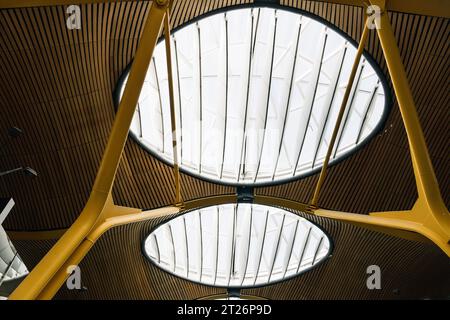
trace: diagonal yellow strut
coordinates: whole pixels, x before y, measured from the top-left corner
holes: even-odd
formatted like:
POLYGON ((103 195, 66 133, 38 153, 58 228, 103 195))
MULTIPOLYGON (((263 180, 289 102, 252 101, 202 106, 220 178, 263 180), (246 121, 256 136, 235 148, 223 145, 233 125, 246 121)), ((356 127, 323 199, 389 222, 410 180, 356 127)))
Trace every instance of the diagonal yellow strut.
MULTIPOLYGON (((111 191, 117 169, 138 98, 153 51, 165 17, 169 0, 155 0, 152 5, 142 35, 145 41, 140 41, 120 105, 90 197, 80 216, 9 298, 12 299, 51 299, 67 276, 65 267, 70 264, 78 264, 104 231, 113 226, 143 219, 157 213, 157 211, 140 216, 139 209, 117 207, 112 202, 111 191)), ((394 35, 387 14, 383 11, 379 21, 375 20, 378 26, 377 30, 394 87, 408 138, 419 197, 411 211, 372 213, 371 216, 320 209, 312 210, 316 215, 357 224, 362 226, 379 228, 383 230, 393 231, 397 230, 410 231, 424 236, 431 240, 450 257, 450 216, 442 200, 421 127, 394 35)), ((278 206, 295 207, 298 203, 293 204, 278 198, 278 206)), ((167 207, 162 214, 178 213, 179 208, 167 207)), ((229 201, 226 195, 205 202, 218 202, 229 201)), ((384 9, 384 0, 369 0, 373 3, 384 9)), ((170 42, 167 55, 170 64, 170 42)), ((166 32, 166 39, 170 39, 170 33, 166 32)), ((260 201, 275 201, 261 198, 260 201)), ((176 195, 180 195, 178 188, 176 195)), ((170 21, 167 17, 166 24, 170 21)))
MULTIPOLYGON (((408 139, 418 194, 418 198, 412 209, 404 211, 371 213, 370 216, 319 209, 315 207, 325 174, 321 174, 312 203, 312 207, 314 214, 325 217, 353 223, 363 226, 381 228, 377 230, 385 230, 391 235, 396 229, 400 233, 404 231, 414 232, 426 237, 442 249, 450 257, 450 215, 442 199, 417 112, 391 24, 385 9, 385 0, 370 0, 371 5, 377 5, 381 10, 381 14, 375 21, 378 34, 401 113, 408 139)), ((325 164, 321 172, 323 173, 327 170, 325 164)))
POLYGON ((50 280, 82 242, 96 223, 101 218, 109 199, 116 173, 127 137, 132 118, 134 114, 138 99, 153 52, 162 27, 169 1, 160 0, 152 3, 141 37, 146 41, 140 41, 130 72, 111 132, 90 196, 85 207, 78 218, 60 239, 11 295, 9 299, 35 299, 50 280))
POLYGON ((322 186, 325 180, 327 170, 331 154, 333 150, 337 135, 339 131, 342 119, 343 118, 350 94, 352 88, 360 60, 363 53, 366 41, 368 36, 369 30, 367 23, 364 23, 364 28, 356 54, 355 58, 349 78, 349 79, 343 98, 335 125, 332 135, 320 174, 314 193, 313 197, 310 203, 312 207, 317 207, 319 197, 322 186))

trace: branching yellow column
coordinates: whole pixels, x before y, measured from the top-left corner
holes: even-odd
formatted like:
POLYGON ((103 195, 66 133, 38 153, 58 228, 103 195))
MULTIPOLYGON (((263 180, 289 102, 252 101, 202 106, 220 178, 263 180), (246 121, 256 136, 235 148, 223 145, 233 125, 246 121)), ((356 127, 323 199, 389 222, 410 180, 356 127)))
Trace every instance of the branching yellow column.
POLYGON ((168 0, 158 0, 153 2, 144 27, 141 40, 137 49, 127 82, 100 166, 94 184, 91 194, 83 211, 74 223, 11 295, 9 299, 36 299, 42 290, 68 259, 87 236, 101 216, 108 201, 130 126, 149 64, 160 33, 168 4, 168 0))
POLYGON ((51 300, 67 279, 69 275, 67 271, 71 265, 78 265, 96 242, 105 232, 114 227, 146 220, 178 213, 180 209, 177 207, 166 207, 143 212, 137 209, 128 208, 112 205, 107 211, 108 214, 104 221, 103 221, 96 226, 65 263, 41 292, 37 298, 39 300, 51 300))
MULTIPOLYGON (((387 212, 370 214, 374 216, 401 220, 415 224, 418 232, 426 236, 450 255, 450 215, 443 201, 429 154, 413 98, 392 28, 386 11, 383 9, 379 19, 375 19, 377 31, 392 81, 408 139, 418 194, 418 200, 411 211, 392 213, 387 212)), ((371 0, 371 3, 384 9, 384 0, 371 0)))

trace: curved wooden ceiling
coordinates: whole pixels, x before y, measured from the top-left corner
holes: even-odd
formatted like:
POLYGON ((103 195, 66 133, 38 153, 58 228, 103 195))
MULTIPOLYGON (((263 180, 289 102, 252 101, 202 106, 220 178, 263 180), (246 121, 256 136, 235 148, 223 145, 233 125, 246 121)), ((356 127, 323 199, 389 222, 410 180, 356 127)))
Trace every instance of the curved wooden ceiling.
MULTIPOLYGON (((22 128, 25 134, 0 149, 0 170, 24 165, 32 167, 40 173, 36 179, 19 176, 2 177, 0 196, 12 196, 16 202, 15 208, 3 225, 9 230, 44 230, 66 228, 75 220, 87 200, 114 117, 113 92, 118 79, 133 57, 150 2, 120 2, 104 4, 81 5, 82 27, 80 31, 70 31, 65 26, 66 13, 64 6, 0 10, 0 133, 0 146, 7 142, 6 130, 13 125, 22 128)), ((331 169, 324 187, 320 205, 327 208, 362 213, 385 210, 410 209, 417 197, 406 137, 397 104, 395 103, 383 131, 361 151, 331 169)), ((389 12, 416 103, 444 200, 450 206, 449 171, 446 151, 450 133, 446 128, 450 95, 446 75, 449 65, 447 36, 450 31, 449 19, 393 12, 389 12)), ((328 228, 340 230, 339 238, 348 244, 340 259, 334 257, 331 263, 316 272, 281 286, 274 286, 255 292, 268 297, 284 297, 281 289, 290 287, 294 298, 309 297, 337 297, 340 293, 352 297, 370 297, 365 293, 353 293, 351 284, 327 294, 310 288, 317 282, 330 284, 346 263, 355 268, 352 261, 368 263, 373 256, 392 267, 393 276, 407 289, 411 277, 428 279, 443 261, 433 246, 414 243, 360 230, 341 223, 328 221, 328 228), (423 256, 431 260, 412 269, 409 265, 416 260, 424 262, 423 256)), ((116 204, 144 208, 162 207, 171 203, 174 187, 171 168, 153 158, 129 138, 119 169, 113 192, 116 204)), ((123 268, 121 256, 131 257, 140 250, 139 237, 151 227, 151 222, 113 229, 105 235, 83 262, 94 276, 102 272, 95 264, 108 256, 118 268, 123 268), (109 246, 122 240, 130 241, 130 237, 135 237, 127 246, 108 251, 109 246)), ((303 0, 282 0, 281 5, 298 8, 324 18, 339 27, 356 40, 360 38, 363 22, 363 8, 303 0)), ((177 0, 172 10, 173 28, 201 14, 226 6, 246 3, 252 0, 192 1, 177 0)), ((317 176, 283 185, 256 189, 257 193, 306 202, 311 197, 317 176)), ((234 193, 235 189, 208 183, 182 174, 182 193, 186 200, 212 195, 234 193)), ((104 293, 105 297, 118 297, 121 285, 130 280, 135 285, 154 276, 139 254, 133 263, 140 264, 132 279, 123 277, 104 293)), ((47 251, 51 242, 28 241, 28 245, 17 246, 25 261, 47 251)), ((386 66, 376 34, 371 31, 367 48, 386 74, 386 66)), ((126 297, 147 298, 165 297, 163 292, 135 292, 129 288, 126 297)), ((171 298, 198 297, 213 291, 200 287, 182 297, 173 292, 171 298)), ((428 285, 424 282, 420 294, 427 292, 428 285)), ((353 269, 346 276, 366 270, 353 269)), ((95 292, 89 297, 100 297, 101 291, 95 292)))
MULTIPOLYGON (((20 126, 26 134, 9 144, 1 152, 1 169, 28 164, 41 174, 33 180, 18 176, 5 177, 0 189, 0 195, 13 196, 17 204, 15 209, 6 222, 5 227, 12 230, 42 230, 68 227, 80 212, 89 194, 114 116, 112 93, 122 72, 132 59, 149 6, 148 2, 126 2, 122 3, 83 5, 81 10, 83 18, 81 31, 71 31, 66 28, 64 6, 0 10, 1 37, 0 44, 1 59, 0 100, 0 132, 5 132, 11 125, 20 126)), ((374 211, 408 209, 417 198, 405 133, 397 105, 395 103, 385 129, 364 149, 330 170, 321 201, 322 206, 339 210, 363 213, 374 211)), ((441 130, 446 124, 449 95, 444 78, 448 63, 448 43, 446 36, 450 30, 448 19, 390 12, 391 17, 423 126, 444 199, 449 202, 449 189, 443 187, 448 183, 449 175, 446 165, 446 143, 450 133, 441 130)), ((114 190, 114 198, 117 203, 134 207, 153 208, 169 204, 172 198, 173 180, 170 168, 154 159, 129 139, 119 170, 114 190)), ((323 17, 339 27, 355 39, 359 39, 363 22, 362 8, 310 1, 283 1, 284 5, 296 7, 323 17)), ((249 1, 176 1, 173 10, 173 26, 177 26, 196 16, 229 4, 234 5, 249 1)), ((258 193, 305 202, 311 196, 317 175, 287 185, 257 189, 258 193)), ((186 200, 209 195, 235 192, 232 188, 215 185, 183 176, 183 196, 186 200)), ((375 32, 371 32, 367 48, 386 73, 386 68, 375 32)), ((8 139, 5 134, 0 137, 2 145, 8 139)))
MULTIPOLYGON (((446 255, 432 244, 419 243, 396 238, 337 221, 294 212, 314 222, 329 234, 334 243, 332 257, 319 266, 291 280, 257 289, 245 289, 242 293, 274 299, 417 299, 447 297, 450 286, 450 263, 446 255), (370 264, 377 264, 381 267, 382 290, 368 290, 366 286, 367 275, 366 270, 370 264)), ((88 289, 84 291, 69 290, 64 286, 57 294, 56 299, 196 299, 219 293, 225 293, 225 290, 196 284, 171 275, 152 264, 142 253, 142 242, 154 228, 175 215, 163 217, 116 227, 108 231, 95 245, 80 265, 83 285, 88 289)), ((15 246, 28 266, 33 267, 54 243, 52 239, 38 241, 15 241, 15 246)))

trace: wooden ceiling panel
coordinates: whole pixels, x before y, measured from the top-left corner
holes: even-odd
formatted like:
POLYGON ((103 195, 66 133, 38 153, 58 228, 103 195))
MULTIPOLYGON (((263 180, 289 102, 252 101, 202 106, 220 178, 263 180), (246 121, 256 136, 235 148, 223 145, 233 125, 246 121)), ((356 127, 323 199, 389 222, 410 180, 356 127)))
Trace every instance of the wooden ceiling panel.
MULTIPOLYGON (((0 196, 12 196, 17 204, 5 222, 5 228, 11 230, 42 230, 66 228, 75 220, 87 200, 115 114, 113 92, 119 77, 132 60, 151 3, 143 1, 82 5, 82 29, 78 31, 65 28, 65 6, 0 10, 0 133, 0 145, 6 144, 0 151, 0 171, 22 165, 31 166, 40 173, 34 180, 18 175, 1 178, 0 196), (10 142, 5 132, 11 125, 24 129, 25 135, 10 142)), ((441 279, 450 279, 448 261, 435 246, 398 239, 326 219, 315 219, 333 236, 336 246, 333 258, 314 271, 282 284, 247 292, 271 298, 424 298, 448 294, 450 284, 441 279), (385 286, 381 292, 365 290, 366 268, 368 264, 378 264, 382 267, 385 286)), ((351 157, 330 169, 320 202, 321 206, 338 210, 363 213, 372 211, 408 209, 412 206, 417 196, 405 132, 396 101, 384 128, 367 146, 351 157)), ((449 67, 448 36, 450 29, 449 19, 389 12, 428 144, 444 200, 450 206, 448 159, 447 151, 450 133, 447 129, 449 97, 447 75, 449 67)), ((89 290, 82 292, 59 291, 58 298, 86 299, 90 298, 167 299, 197 298, 222 291, 198 285, 170 276, 149 264, 141 254, 140 245, 143 238, 158 221, 152 220, 112 229, 104 235, 82 263, 83 281, 89 290)), ((143 208, 155 208, 172 203, 174 189, 172 170, 139 147, 132 139, 128 139, 113 190, 113 198, 117 204, 143 208)), ((362 32, 363 12, 361 8, 313 1, 295 0, 281 0, 283 5, 304 10, 324 18, 358 41, 362 32)), ((202 14, 222 7, 250 2, 252 0, 192 1, 176 0, 172 10, 172 26, 176 27, 202 14)), ((306 202, 310 199, 318 176, 314 176, 284 185, 256 189, 257 193, 306 202)), ((234 188, 208 183, 182 174, 182 197, 187 200, 213 195, 234 193, 234 188)), ((14 241, 27 266, 33 267, 55 241, 14 241)), ((386 65, 376 33, 371 31, 366 48, 386 74, 386 65)))
MULTIPOLYGON (((0 10, 2 31, 0 35, 1 71, 4 76, 0 81, 0 107, 5 116, 0 119, 2 133, 15 124, 27 133, 5 147, 0 154, 2 170, 17 165, 31 165, 41 174, 32 184, 23 179, 7 179, 1 193, 16 198, 17 206, 6 222, 6 228, 25 230, 68 227, 79 213, 71 210, 82 207, 91 187, 114 117, 113 91, 122 72, 132 60, 150 3, 144 2, 82 5, 82 27, 80 31, 66 29, 64 6, 0 10), (56 198, 83 202, 74 205, 58 207, 56 198), (48 225, 28 223, 26 217, 31 214, 48 225), (53 200, 56 210, 49 212, 46 204, 53 200)), ((384 210, 397 210, 410 208, 417 197, 413 178, 406 137, 397 104, 395 102, 385 128, 368 146, 342 163, 330 169, 321 200, 321 205, 328 208, 362 213, 384 210)), ((405 64, 440 184, 444 187, 447 177, 445 150, 450 133, 439 130, 445 124, 449 94, 444 84, 448 62, 448 44, 445 36, 449 31, 448 19, 396 13, 390 14, 405 64)), ((155 160, 133 141, 128 140, 113 192, 115 201, 119 204, 145 208, 159 207, 171 203, 173 195, 173 179, 170 167, 155 160)), ((363 19, 362 8, 310 1, 284 1, 284 5, 301 9, 323 17, 357 40, 361 34, 363 19)), ((172 11, 172 23, 174 27, 204 13, 227 5, 247 2, 176 1, 172 11)), ((317 176, 281 186, 260 188, 256 192, 305 202, 310 199, 317 176)), ((183 175, 183 198, 190 199, 211 195, 235 192, 232 188, 215 185, 183 175)), ((376 33, 370 32, 367 48, 386 73, 386 67, 376 33)), ((443 187, 443 195, 448 204, 449 191, 443 187)), ((3 135, 0 140, 5 143, 8 139, 3 135)))
MULTIPOLYGON (((132 2, 90 5, 83 5, 81 9, 83 17, 81 30, 68 30, 65 26, 66 13, 63 6, 17 9, 0 11, 2 32, 0 36, 1 71, 4 76, 0 81, 0 106, 3 115, 0 120, 0 131, 5 132, 10 126, 19 126, 26 134, 7 145, 0 153, 1 170, 21 165, 31 166, 41 174, 31 182, 25 179, 4 178, 5 183, 0 188, 2 194, 13 196, 17 204, 13 213, 5 223, 6 228, 12 230, 36 230, 62 228, 69 226, 78 215, 88 196, 115 114, 113 94, 116 84, 123 71, 131 61, 137 46, 143 22, 151 5, 147 2, 132 2)), ((173 183, 171 169, 153 158, 130 140, 127 144, 114 189, 114 197, 118 203, 137 207, 152 208, 167 205, 172 202, 173 183)), ((231 188, 205 183, 189 177, 183 177, 183 195, 185 199, 232 192, 231 188)), ((174 24, 227 4, 218 2, 201 1, 185 8, 189 13, 183 14, 186 3, 175 3, 173 18, 174 24)), ((0 139, 1 144, 8 142, 8 138, 3 135, 0 139)))
MULTIPOLYGON (((255 289, 245 289, 242 293, 260 296, 271 299, 406 299, 443 298, 448 296, 450 285, 450 261, 436 246, 396 238, 360 228, 349 224, 329 219, 316 217, 296 212, 321 226, 330 236, 334 244, 331 258, 312 270, 290 280, 280 283, 255 289), (369 290, 366 285, 367 269, 371 265, 378 265, 381 270, 381 290, 369 290)), ((149 262, 142 252, 142 242, 155 227, 174 216, 174 215, 116 227, 110 230, 97 242, 80 265, 83 286, 88 290, 69 290, 63 285, 55 299, 195 299, 218 293, 225 293, 223 289, 196 284, 168 274, 149 262)), ((53 242, 50 240, 28 241, 14 241, 14 243, 28 267, 33 267, 53 242)))
POLYGON ((379 233, 362 229, 349 224, 322 218, 309 217, 328 231, 334 242, 334 250, 330 259, 319 267, 312 270, 292 280, 275 285, 243 291, 243 293, 277 299, 408 299, 443 298, 448 296, 450 285, 450 263, 446 255, 433 245, 414 242, 383 235, 379 233), (381 273, 381 290, 369 290, 366 285, 368 276, 366 268, 371 265, 376 265, 380 267, 381 273))

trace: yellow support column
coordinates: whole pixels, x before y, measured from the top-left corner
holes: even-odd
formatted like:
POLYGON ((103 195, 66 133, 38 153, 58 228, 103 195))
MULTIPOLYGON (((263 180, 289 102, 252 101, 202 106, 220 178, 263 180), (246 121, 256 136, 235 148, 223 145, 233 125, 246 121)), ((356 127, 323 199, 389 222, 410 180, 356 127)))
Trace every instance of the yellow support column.
POLYGON ((67 279, 69 275, 67 271, 70 266, 79 264, 97 241, 104 233, 113 228, 118 226, 156 218, 159 217, 168 216, 179 212, 180 209, 176 207, 166 207, 143 212, 137 209, 126 208, 113 205, 108 210, 107 218, 96 226, 70 257, 41 292, 37 298, 39 300, 51 300, 67 279))
POLYGON ((144 27, 141 40, 137 49, 130 73, 107 144, 88 202, 78 218, 73 224, 11 295, 9 299, 36 299, 42 290, 87 236, 101 216, 109 197, 126 140, 132 118, 134 114, 138 99, 157 40, 162 28, 163 21, 169 2, 168 0, 158 0, 153 2, 144 27))
POLYGON ((420 123, 413 97, 411 92, 406 74, 389 18, 385 10, 385 0, 371 0, 372 5, 378 5, 382 10, 379 19, 375 19, 377 31, 391 78, 407 135, 418 194, 418 200, 411 211, 392 213, 387 212, 379 213, 373 213, 370 215, 384 218, 398 219, 416 224, 417 231, 431 240, 450 256, 450 215, 443 201, 420 123))

